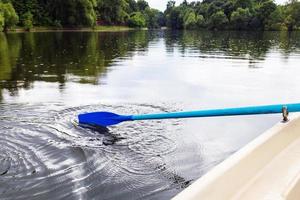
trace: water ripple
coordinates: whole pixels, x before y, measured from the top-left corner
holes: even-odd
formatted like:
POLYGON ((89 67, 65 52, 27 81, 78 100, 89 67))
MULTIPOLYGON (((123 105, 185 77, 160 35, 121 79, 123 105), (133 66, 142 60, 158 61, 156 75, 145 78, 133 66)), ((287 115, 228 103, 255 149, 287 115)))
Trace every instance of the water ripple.
POLYGON ((0 122, 1 133, 0 148, 0 199, 41 199, 50 198, 52 193, 55 194, 55 199, 94 198, 109 199, 123 198, 136 199, 148 197, 151 193, 188 185, 190 181, 179 176, 168 163, 165 156, 173 153, 178 147, 172 136, 177 128, 169 129, 174 124, 178 124, 177 120, 171 120, 165 123, 158 121, 152 121, 125 123, 120 126, 113 127, 109 130, 87 129, 77 125, 77 114, 102 110, 108 110, 119 113, 129 113, 138 114, 151 112, 174 111, 164 107, 140 104, 136 105, 117 106, 113 105, 94 105, 61 109, 59 105, 23 105, 14 104, 0 109, 1 113, 0 122), (47 113, 43 108, 47 106, 47 113))

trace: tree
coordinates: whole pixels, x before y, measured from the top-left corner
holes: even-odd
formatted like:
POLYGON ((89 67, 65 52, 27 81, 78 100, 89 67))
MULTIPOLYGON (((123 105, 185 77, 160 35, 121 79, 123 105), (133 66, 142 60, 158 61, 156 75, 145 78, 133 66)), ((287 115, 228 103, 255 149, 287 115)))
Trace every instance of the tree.
POLYGON ((183 0, 183 1, 180 5, 180 6, 187 7, 189 5, 187 1, 188 0, 183 0))
POLYGON ((43 7, 47 7, 44 9, 47 9, 51 18, 52 23, 60 21, 59 22, 64 26, 78 27, 81 26, 94 26, 96 21, 96 14, 94 9, 96 6, 96 0, 76 0, 78 1, 70 0, 66 0, 62 1, 58 0, 53 0, 51 1, 47 1, 47 3, 43 3, 43 7))
POLYGON ((131 27, 137 27, 141 28, 146 26, 146 20, 142 13, 140 12, 135 12, 131 14, 129 19, 128 21, 128 25, 131 27))
POLYGON ((197 24, 197 20, 196 15, 192 10, 187 12, 186 13, 184 17, 184 23, 183 25, 185 29, 195 29, 197 24))
POLYGON ((286 26, 289 31, 297 29, 300 25, 300 2, 296 0, 291 0, 285 7, 285 20, 284 22, 286 26))
POLYGON ((5 30, 14 26, 18 23, 19 19, 19 18, 14 9, 11 3, 1 3, 0 1, 0 13, 4 19, 4 23, 3 28, 5 30))
POLYGON ((95 26, 96 20, 96 14, 94 8, 97 5, 95 0, 80 0, 79 3, 78 7, 79 13, 77 17, 77 20, 83 19, 82 20, 80 24, 81 25, 89 26, 91 27, 95 26))
POLYGON ((139 11, 138 10, 137 2, 134 0, 126 0, 127 5, 125 10, 127 13, 131 13, 139 11))
POLYGON ((253 3, 256 1, 250 0, 236 0, 235 3, 235 8, 242 8, 246 9, 247 7, 251 12, 253 8, 253 3))
POLYGON ((157 22, 160 28, 161 27, 166 26, 166 19, 164 13, 160 12, 159 12, 157 16, 157 22))
POLYGON ((148 28, 157 28, 161 27, 164 23, 164 21, 163 12, 162 14, 159 10, 148 8, 144 11, 145 20, 146 18, 146 23, 148 28))
POLYGON ((126 1, 124 0, 97 0, 97 5, 96 7, 98 18, 99 19, 103 21, 107 24, 124 24, 126 21, 128 17, 128 13, 125 12, 127 5, 128 5, 126 1))
POLYGON ((279 30, 283 29, 284 19, 282 8, 281 6, 278 6, 274 12, 273 11, 265 22, 265 27, 263 27, 267 30, 279 30))
POLYGON ((14 8, 18 14, 19 16, 23 16, 25 13, 29 12, 33 15, 35 19, 34 20, 35 22, 33 23, 39 24, 42 19, 44 14, 47 9, 42 9, 39 2, 42 2, 42 0, 10 0, 14 8))
POLYGON ((215 14, 220 11, 221 11, 223 10, 214 3, 210 3, 207 10, 207 16, 210 17, 214 14, 215 14))
POLYGON ((244 30, 248 28, 248 25, 251 18, 251 16, 250 12, 248 8, 244 9, 243 8, 239 8, 231 14, 231 22, 234 28, 238 30, 244 30))
POLYGON ((18 16, 22 16, 19 25, 30 27, 36 25, 66 27, 81 27, 83 26, 94 27, 97 21, 102 24, 114 25, 112 24, 123 25, 129 24, 140 27, 144 19, 146 24, 149 28, 155 28, 166 25, 174 29, 193 29, 198 28, 225 29, 229 28, 236 29, 275 30, 281 29, 284 27, 289 30, 300 29, 300 4, 299 0, 291 0, 284 6, 279 6, 274 3, 274 0, 207 0, 190 2, 186 0, 180 0, 183 2, 177 6, 174 0, 168 1, 166 10, 163 13, 157 10, 150 8, 146 0, 0 0, 0 10, 1 16, 0 29, 8 29, 18 23, 18 16))
POLYGON ((209 23, 209 27, 212 29, 221 29, 221 30, 226 28, 226 26, 228 23, 228 19, 226 15, 225 15, 223 11, 219 11, 215 13, 210 17, 209 23))
POLYGON ((137 2, 137 6, 139 11, 145 11, 148 7, 149 9, 149 4, 144 0, 138 0, 137 2))
POLYGON ((230 17, 232 12, 233 12, 235 8, 234 1, 232 0, 227 1, 223 6, 224 12, 224 13, 228 18, 230 17))
POLYGON ((169 14, 166 16, 167 20, 167 26, 172 28, 173 29, 182 29, 183 27, 183 16, 182 18, 180 7, 174 7, 174 8, 170 10, 169 14))
POLYGON ((205 20, 203 16, 201 15, 197 15, 196 18, 196 24, 198 28, 204 28, 205 26, 205 20))
POLYGON ((197 14, 200 15, 201 15, 205 18, 209 18, 208 10, 209 8, 209 4, 205 3, 201 3, 201 4, 196 5, 195 9, 197 14))
POLYGON ((30 31, 31 28, 32 30, 33 24, 33 15, 29 12, 28 12, 24 14, 23 15, 21 18, 22 24, 26 30, 30 31))
POLYGON ((259 4, 258 5, 256 9, 256 15, 259 20, 261 25, 263 30, 265 27, 265 25, 269 19, 272 12, 273 13, 276 9, 276 4, 272 1, 274 0, 264 0, 259 4))
POLYGON ((176 3, 175 1, 171 0, 172 1, 168 1, 167 6, 167 10, 174 8, 176 3))
POLYGON ((168 1, 166 10, 164 12, 165 17, 168 18, 171 12, 175 7, 176 2, 174 1, 168 1))

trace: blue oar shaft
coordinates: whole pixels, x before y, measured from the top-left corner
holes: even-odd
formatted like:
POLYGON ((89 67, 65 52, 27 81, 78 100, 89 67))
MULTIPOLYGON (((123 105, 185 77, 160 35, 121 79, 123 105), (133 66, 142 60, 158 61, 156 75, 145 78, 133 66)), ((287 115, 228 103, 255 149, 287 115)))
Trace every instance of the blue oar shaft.
POLYGON ((234 108, 220 109, 208 110, 204 110, 185 112, 173 112, 169 113, 153 114, 137 115, 133 115, 131 116, 131 120, 142 120, 161 119, 182 118, 204 117, 228 116, 241 115, 250 115, 267 114, 282 113, 283 106, 287 108, 288 112, 300 112, 300 103, 296 104, 282 104, 276 105, 256 106, 248 107, 234 108))

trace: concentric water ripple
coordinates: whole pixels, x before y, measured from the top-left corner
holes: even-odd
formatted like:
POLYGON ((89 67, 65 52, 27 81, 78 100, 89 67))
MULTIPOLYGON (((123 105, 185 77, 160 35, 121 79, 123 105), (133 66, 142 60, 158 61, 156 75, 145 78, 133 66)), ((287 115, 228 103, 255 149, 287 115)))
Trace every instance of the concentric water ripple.
POLYGON ((167 111, 172 111, 167 108, 148 105, 128 105, 124 106, 100 105, 86 106, 62 109, 60 105, 21 105, 15 104, 1 108, 0 127, 1 138, 0 143, 0 199, 42 199, 46 198, 57 199, 78 199, 82 198, 111 199, 127 198, 131 199, 150 198, 152 193, 179 187, 184 187, 190 183, 172 169, 164 157, 173 153, 178 148, 173 136, 178 132, 175 125, 179 122, 175 120, 171 120, 164 123, 157 121, 133 122, 127 123, 105 130, 88 129, 77 125, 77 114, 82 113, 103 110, 107 110, 118 113, 125 114, 131 113, 136 114, 167 111), (55 193, 55 197, 50 195, 55 193))

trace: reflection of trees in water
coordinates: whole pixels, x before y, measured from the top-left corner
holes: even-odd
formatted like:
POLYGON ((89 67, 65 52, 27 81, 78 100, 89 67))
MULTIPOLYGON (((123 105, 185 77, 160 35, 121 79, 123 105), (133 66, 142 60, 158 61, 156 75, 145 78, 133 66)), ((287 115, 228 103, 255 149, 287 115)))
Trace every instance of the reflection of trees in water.
POLYGON ((2 100, 3 96, 2 92, 2 88, 7 88, 10 92, 12 95, 16 93, 16 89, 12 89, 15 88, 3 80, 10 80, 14 69, 14 66, 16 66, 18 56, 21 48, 21 44, 18 40, 18 35, 16 34, 12 34, 6 37, 6 35, 2 33, 0 33, 0 83, 0 91, 1 95, 0 96, 0 100, 2 100))
POLYGON ((35 81, 58 82, 63 90, 66 81, 94 84, 98 84, 99 77, 105 76, 110 65, 122 58, 131 57, 136 53, 143 54, 147 53, 149 42, 158 42, 161 37, 164 37, 167 52, 171 53, 178 48, 182 55, 210 57, 227 56, 231 59, 237 58, 242 59, 249 60, 249 66, 254 67, 258 60, 263 60, 270 49, 275 49, 282 53, 286 59, 294 52, 300 50, 300 32, 249 32, 203 31, 139 31, 135 32, 100 33, 84 32, 69 33, 67 32, 47 33, 18 33, 6 34, 0 33, 0 101, 2 97, 1 89, 5 88, 9 91, 11 95, 17 94, 19 88, 30 89, 35 81))
POLYGON ((279 48, 282 53, 286 59, 287 59, 292 52, 299 51, 300 49, 300 33, 299 31, 295 31, 293 32, 281 32, 278 37, 280 38, 279 48))
POLYGON ((72 81, 84 83, 97 84, 99 77, 106 74, 107 67, 113 63, 116 58, 128 57, 132 56, 134 51, 147 51, 148 43, 152 35, 144 31, 139 32, 102 33, 83 32, 69 33, 68 32, 48 33, 28 33, 0 35, 0 87, 10 90, 11 95, 17 94, 18 88, 31 88, 34 81, 56 82, 60 83, 60 88, 64 88, 65 81, 72 81))
POLYGON ((175 47, 179 49, 183 56, 189 51, 195 51, 200 56, 216 55, 229 56, 233 58, 239 57, 240 58, 249 59, 249 62, 254 62, 254 60, 263 60, 268 52, 272 48, 278 48, 289 55, 292 52, 300 48, 299 41, 300 36, 298 32, 292 32, 290 35, 287 31, 283 33, 279 32, 250 32, 216 31, 195 31, 175 32, 170 31, 166 33, 166 39, 165 39, 168 52, 173 52, 175 47))
POLYGON ((0 80, 5 80, 9 79, 9 74, 11 73, 12 69, 11 65, 12 66, 15 66, 16 64, 16 59, 19 54, 20 49, 21 47, 21 43, 17 40, 15 39, 19 37, 15 34, 12 34, 8 36, 7 38, 5 34, 0 32, 0 80))

